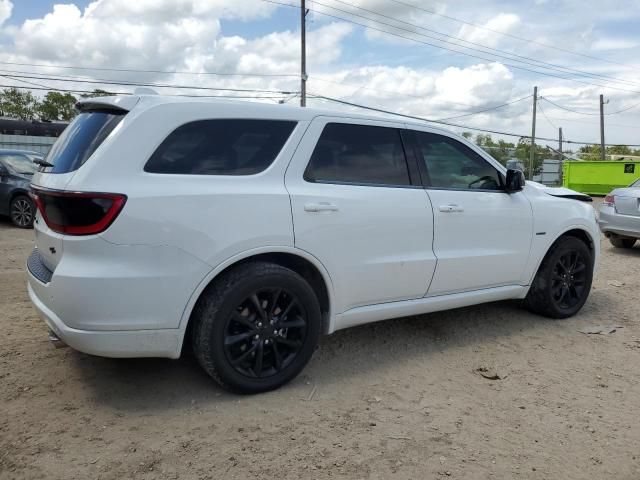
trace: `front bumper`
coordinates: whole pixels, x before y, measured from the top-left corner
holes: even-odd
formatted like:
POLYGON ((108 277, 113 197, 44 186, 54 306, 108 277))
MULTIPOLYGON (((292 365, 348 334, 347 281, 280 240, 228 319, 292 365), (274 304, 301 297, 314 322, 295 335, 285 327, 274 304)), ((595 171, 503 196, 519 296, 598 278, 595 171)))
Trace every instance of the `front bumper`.
POLYGON ((640 238, 640 216, 623 215, 616 212, 614 207, 604 206, 604 205, 600 207, 598 223, 601 231, 606 234, 608 233, 636 238, 640 238))

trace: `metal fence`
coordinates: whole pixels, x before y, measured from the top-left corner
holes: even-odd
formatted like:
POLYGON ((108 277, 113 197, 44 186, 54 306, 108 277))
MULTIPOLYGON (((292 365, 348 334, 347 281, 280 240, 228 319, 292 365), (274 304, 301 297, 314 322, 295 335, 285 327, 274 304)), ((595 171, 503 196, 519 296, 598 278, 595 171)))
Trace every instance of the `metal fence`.
POLYGON ((0 134, 0 149, 29 150, 46 154, 58 137, 29 136, 25 135, 14 135, 0 134))

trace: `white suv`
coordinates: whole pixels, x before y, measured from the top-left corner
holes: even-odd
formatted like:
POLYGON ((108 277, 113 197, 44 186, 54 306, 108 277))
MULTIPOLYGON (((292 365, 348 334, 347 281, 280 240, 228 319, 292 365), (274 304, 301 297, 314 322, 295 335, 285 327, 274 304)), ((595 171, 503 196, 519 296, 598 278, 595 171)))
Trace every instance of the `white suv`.
POLYGON ((189 345, 205 370, 225 387, 242 392, 259 392, 279 387, 299 373, 311 357, 320 335, 363 323, 507 299, 522 299, 531 310, 556 319, 574 315, 586 301, 599 251, 599 233, 592 206, 574 199, 576 192, 549 189, 527 182, 520 171, 508 170, 477 147, 449 132, 420 124, 290 106, 178 98, 147 95, 82 100, 79 115, 60 137, 32 181, 32 195, 38 207, 35 229, 37 247, 28 260, 30 298, 43 317, 55 339, 89 354, 113 357, 178 357, 189 345))

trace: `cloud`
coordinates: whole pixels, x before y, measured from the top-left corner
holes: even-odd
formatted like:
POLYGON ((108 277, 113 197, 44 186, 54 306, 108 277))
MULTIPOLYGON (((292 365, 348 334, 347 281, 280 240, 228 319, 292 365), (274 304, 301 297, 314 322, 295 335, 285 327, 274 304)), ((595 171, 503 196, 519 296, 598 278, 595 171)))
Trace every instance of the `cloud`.
POLYGON ((637 40, 626 39, 606 38, 607 37, 596 40, 591 46, 591 49, 595 51, 616 50, 621 50, 634 48, 639 46, 640 44, 637 40))
POLYGON ((508 33, 512 31, 519 25, 521 21, 519 16, 515 14, 500 13, 492 18, 482 25, 484 29, 464 24, 457 35, 459 37, 470 42, 479 43, 485 46, 494 47, 499 43, 503 36, 496 32, 508 33))
POLYGON ((11 0, 0 0, 0 25, 4 24, 11 16, 12 11, 13 7, 11 0))

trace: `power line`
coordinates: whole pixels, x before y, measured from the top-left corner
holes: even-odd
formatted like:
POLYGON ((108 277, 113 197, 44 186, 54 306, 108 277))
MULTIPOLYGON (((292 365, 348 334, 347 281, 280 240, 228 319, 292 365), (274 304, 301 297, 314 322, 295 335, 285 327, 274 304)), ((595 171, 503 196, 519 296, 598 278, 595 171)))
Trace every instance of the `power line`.
MULTIPOLYGON (((540 98, 553 105, 558 108, 576 114, 591 116, 600 116, 600 113, 587 112, 583 112, 571 109, 567 107, 562 106, 552 101, 545 97, 540 98)), ((605 113, 604 115, 606 116, 618 114, 632 109, 640 106, 640 102, 631 106, 617 111, 605 113)))
POLYGON ((532 95, 527 95, 527 96, 513 100, 503 104, 492 107, 486 108, 475 112, 467 113, 467 114, 448 117, 437 119, 440 121, 450 120, 475 115, 489 111, 495 110, 528 99, 532 97, 532 95))
POLYGON ((166 84, 162 84, 147 82, 119 81, 107 80, 71 79, 57 79, 49 76, 35 75, 10 75, 16 79, 34 79, 54 81, 71 82, 105 85, 130 86, 140 86, 162 88, 173 88, 180 89, 203 90, 225 91, 234 92, 252 92, 284 94, 290 94, 295 92, 289 91, 282 91, 263 89, 250 89, 219 87, 190 86, 186 85, 166 84))
POLYGON ((26 66, 33 67, 66 69, 77 70, 104 71, 120 72, 141 73, 168 74, 193 75, 222 76, 234 76, 257 77, 282 77, 299 78, 299 75, 293 74, 248 73, 213 72, 168 71, 166 70, 140 69, 129 69, 98 67, 87 67, 67 65, 35 64, 31 63, 5 62, 0 61, 0 64, 5 65, 26 66))
MULTIPOLYGON (((355 103, 322 95, 314 95, 315 98, 323 99, 332 102, 354 107, 377 112, 425 122, 449 126, 459 128, 512 137, 526 138, 531 139, 530 135, 526 135, 516 133, 476 127, 443 121, 430 119, 423 117, 399 113, 384 109, 355 103)), ((566 143, 584 145, 589 145, 594 144, 594 142, 563 140, 566 143)), ((535 137, 538 140, 553 142, 557 142, 556 138, 535 137)), ((626 144, 623 146, 636 147, 640 147, 640 144, 626 144)), ((605 144, 607 146, 624 145, 622 144, 605 144)))
POLYGON ((555 129, 559 128, 550 120, 550 119, 546 114, 542 108, 542 107, 539 101, 538 102, 538 108, 543 115, 544 117, 551 126, 555 129))
POLYGON ((543 47, 548 48, 578 56, 617 65, 623 66, 637 72, 636 69, 628 65, 618 62, 582 53, 533 40, 497 30, 448 15, 439 13, 425 8, 398 0, 389 0, 389 1, 416 9, 426 13, 451 20, 471 26, 515 39, 523 42, 535 44, 543 47))
MULTIPOLYGON (((319 14, 325 16, 343 21, 369 29, 429 46, 440 49, 491 62, 495 62, 495 59, 485 57, 453 49, 439 45, 423 41, 410 37, 362 23, 339 16, 316 10, 311 8, 306 8, 319 14)), ((530 72, 539 75, 543 75, 593 86, 599 86, 603 88, 629 92, 634 93, 640 93, 640 91, 632 90, 595 83, 582 81, 577 79, 540 71, 534 70, 521 66, 507 63, 503 63, 503 65, 516 69, 530 72)), ((294 8, 300 8, 299 6, 281 2, 274 0, 261 0, 268 3, 294 8)), ((391 25, 392 28, 408 31, 416 35, 424 36, 426 35, 391 25)), ((462 48, 472 49, 469 47, 459 46, 462 48)), ((377 21, 376 23, 386 24, 386 23, 377 21)))
MULTIPOLYGON (((555 64, 530 57, 517 54, 503 50, 494 48, 475 42, 470 41, 435 30, 418 25, 369 9, 364 8, 350 3, 343 0, 332 0, 351 8, 363 11, 400 23, 445 37, 456 41, 452 41, 414 32, 425 37, 446 43, 492 55, 505 59, 518 62, 537 67, 570 74, 572 73, 580 76, 589 78, 594 77, 629 85, 639 87, 639 83, 632 81, 576 69, 555 64), (479 50, 475 48, 462 45, 456 42, 461 42, 481 48, 486 50, 479 50), (525 60, 518 60, 518 57, 525 60), (499 53, 491 53, 491 51, 499 53)), ((401 28, 394 25, 389 24, 331 6, 316 1, 315 3, 318 5, 362 18, 396 28, 401 28)))

